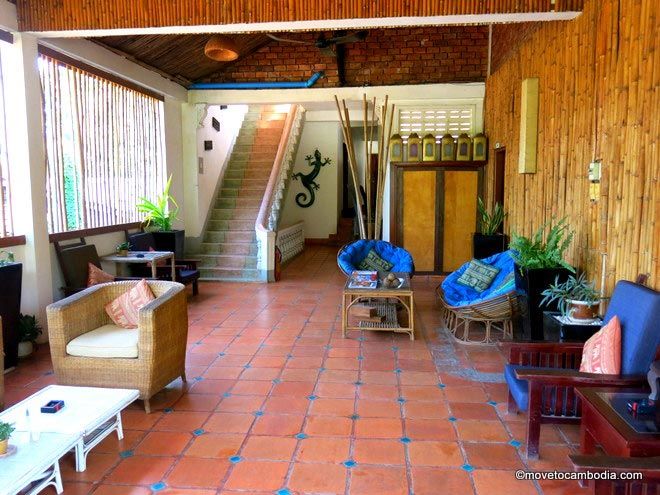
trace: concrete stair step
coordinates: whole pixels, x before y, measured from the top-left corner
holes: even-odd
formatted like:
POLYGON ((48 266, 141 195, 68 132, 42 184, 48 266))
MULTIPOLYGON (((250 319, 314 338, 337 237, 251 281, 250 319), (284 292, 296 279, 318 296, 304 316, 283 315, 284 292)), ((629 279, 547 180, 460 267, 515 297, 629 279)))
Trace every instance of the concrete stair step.
POLYGON ((265 189, 268 182, 268 178, 258 179, 232 179, 223 179, 222 189, 232 188, 243 189, 241 188, 250 189, 265 189))
POLYGON ((254 282, 259 281, 259 273, 257 269, 228 269, 216 267, 214 268, 204 268, 200 269, 200 280, 215 281, 254 282))
POLYGON ((258 251, 258 247, 256 243, 252 242, 248 243, 242 242, 234 242, 208 243, 204 242, 201 245, 202 254, 221 254, 228 255, 251 256, 256 256, 258 251))
POLYGON ((229 179, 268 179, 270 174, 270 169, 265 167, 257 168, 249 168, 247 167, 242 169, 238 168, 228 168, 225 173, 224 178, 229 179))
POLYGON ((230 243, 234 244, 243 243, 248 244, 256 242, 256 235, 253 229, 249 231, 215 231, 208 229, 204 235, 204 243, 230 243))
POLYGON ((259 209, 261 202, 261 198, 256 197, 252 198, 237 197, 225 198, 219 197, 216 201, 214 206, 219 209, 234 208, 254 208, 259 209))
POLYGON ((255 220, 221 220, 209 219, 207 223, 207 229, 215 231, 254 231, 255 225, 255 220))
POLYGON ((262 199, 264 194, 265 188, 249 188, 227 187, 223 187, 220 191, 220 197, 225 198, 237 197, 250 198, 257 198, 262 199))
POLYGON ((216 267, 220 268, 241 269, 245 268, 252 269, 257 269, 257 259, 256 255, 254 256, 219 254, 201 254, 197 256, 199 261, 197 266, 205 268, 212 268, 216 267))
POLYGON ((215 220, 250 220, 255 221, 259 210, 258 208, 230 208, 228 209, 216 208, 212 210, 210 219, 215 220))

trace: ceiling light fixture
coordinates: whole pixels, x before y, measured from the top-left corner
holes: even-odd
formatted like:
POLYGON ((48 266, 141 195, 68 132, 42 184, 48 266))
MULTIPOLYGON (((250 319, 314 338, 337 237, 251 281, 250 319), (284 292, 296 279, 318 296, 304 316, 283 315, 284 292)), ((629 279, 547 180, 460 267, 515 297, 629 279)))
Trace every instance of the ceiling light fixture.
POLYGON ((206 44, 204 50, 205 55, 210 58, 217 61, 224 62, 232 61, 237 59, 239 55, 236 43, 230 38, 224 35, 217 34, 212 36, 206 44))

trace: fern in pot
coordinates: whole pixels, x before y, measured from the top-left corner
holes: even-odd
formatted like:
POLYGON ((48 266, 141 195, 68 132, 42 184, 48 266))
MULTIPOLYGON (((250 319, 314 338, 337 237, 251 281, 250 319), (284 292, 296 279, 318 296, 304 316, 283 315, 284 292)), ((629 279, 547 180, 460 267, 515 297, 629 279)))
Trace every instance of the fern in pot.
POLYGON ((515 278, 517 289, 525 294, 527 305, 527 318, 523 319, 525 338, 536 340, 543 340, 543 310, 557 310, 558 300, 542 305, 543 291, 549 287, 554 281, 563 282, 567 280, 570 275, 575 273, 575 269, 564 259, 564 255, 574 236, 574 232, 569 230, 566 217, 562 219, 554 225, 550 222, 546 222, 536 231, 532 237, 526 237, 513 233, 509 247, 512 251, 512 256, 516 265, 515 278))
POLYGON ((501 231, 502 225, 507 215, 500 203, 496 202, 493 207, 490 213, 482 200, 479 196, 477 205, 479 220, 479 231, 473 235, 473 257, 479 259, 485 258, 497 253, 503 252, 506 248, 506 236, 501 231))
POLYGON ((0 456, 7 454, 8 448, 8 441, 15 429, 12 424, 0 421, 0 456))
POLYGON ((541 305, 556 303, 560 312, 564 316, 581 323, 587 323, 593 321, 597 318, 601 297, 599 293, 595 288, 595 284, 588 281, 584 272, 576 276, 570 275, 566 281, 560 282, 558 276, 555 280, 549 287, 542 292, 543 298, 541 305))
POLYGON ((18 347, 18 357, 26 357, 32 354, 37 339, 42 333, 42 329, 35 316, 20 314, 19 317, 19 327, 20 341, 18 347))

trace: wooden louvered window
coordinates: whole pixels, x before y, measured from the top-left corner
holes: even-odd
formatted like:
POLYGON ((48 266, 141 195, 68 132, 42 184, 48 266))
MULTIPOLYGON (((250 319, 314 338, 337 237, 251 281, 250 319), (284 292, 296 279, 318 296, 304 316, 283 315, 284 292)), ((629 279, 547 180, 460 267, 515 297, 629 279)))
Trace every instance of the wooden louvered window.
POLYGON ((405 142, 410 134, 414 132, 422 137, 429 133, 434 134, 438 143, 444 134, 449 133, 455 138, 462 133, 473 134, 475 125, 475 108, 471 105, 466 105, 454 107, 434 108, 402 109, 399 112, 399 133, 405 142))
POLYGON ((162 190, 166 181, 163 104, 162 97, 46 49, 40 49, 39 68, 43 90, 44 127, 47 161, 47 216, 49 232, 54 233, 135 222, 141 220, 135 206, 141 197, 155 198, 162 190))
POLYGON ((5 103, 5 90, 3 65, 0 60, 0 237, 10 237, 14 235, 12 215, 11 198, 9 168, 7 145, 7 141, 6 124, 7 126, 5 103))

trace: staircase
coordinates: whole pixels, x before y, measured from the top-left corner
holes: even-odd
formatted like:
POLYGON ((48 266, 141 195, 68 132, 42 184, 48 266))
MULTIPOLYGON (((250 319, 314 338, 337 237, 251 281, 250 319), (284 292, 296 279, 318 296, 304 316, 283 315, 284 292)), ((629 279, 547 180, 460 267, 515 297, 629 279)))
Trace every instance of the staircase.
POLYGON ((200 260, 199 267, 202 280, 251 281, 258 280, 257 260, 258 248, 255 233, 255 223, 271 172, 287 114, 275 112, 273 107, 265 106, 250 106, 238 135, 211 212, 208 220, 200 253, 194 256, 200 260))

